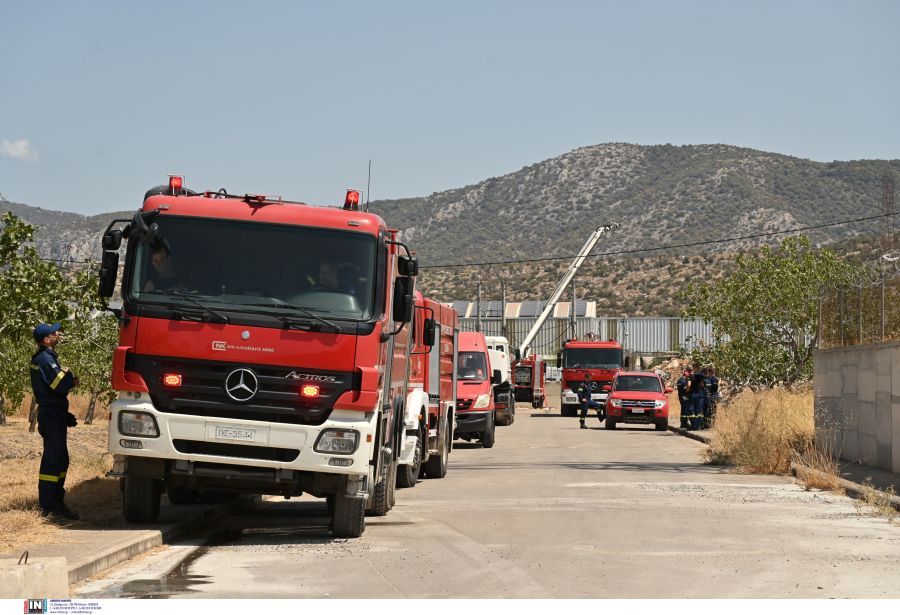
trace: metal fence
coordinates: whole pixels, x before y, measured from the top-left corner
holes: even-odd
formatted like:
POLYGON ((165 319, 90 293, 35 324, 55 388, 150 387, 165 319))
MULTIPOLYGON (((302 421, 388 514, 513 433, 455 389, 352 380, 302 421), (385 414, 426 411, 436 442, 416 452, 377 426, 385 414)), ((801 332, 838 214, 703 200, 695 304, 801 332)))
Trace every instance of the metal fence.
POLYGON ((871 275, 867 281, 847 288, 826 291, 820 301, 820 311, 819 348, 826 348, 875 343, 900 339, 900 277, 883 275, 878 279, 872 279, 871 275))
MULTIPOLYGON (((602 340, 619 340, 626 350, 644 354, 667 353, 682 349, 691 350, 701 341, 711 343, 713 338, 712 325, 700 320, 675 318, 605 318, 577 317, 575 338, 584 339, 590 332, 602 340)), ((548 318, 539 331, 531 346, 534 351, 546 357, 554 357, 567 339, 571 338, 570 321, 566 318, 548 318)), ((507 318, 505 328, 502 318, 481 318, 481 330, 486 335, 506 335, 513 347, 517 347, 536 322, 537 317, 507 318)), ((461 318, 462 331, 476 331, 477 318, 461 318)))

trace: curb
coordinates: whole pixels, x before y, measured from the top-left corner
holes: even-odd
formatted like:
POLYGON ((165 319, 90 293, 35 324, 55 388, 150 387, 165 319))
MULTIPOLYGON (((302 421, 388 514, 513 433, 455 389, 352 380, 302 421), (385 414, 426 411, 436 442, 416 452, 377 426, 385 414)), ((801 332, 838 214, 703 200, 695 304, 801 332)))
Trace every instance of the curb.
MULTIPOLYGON (((864 499, 864 486, 854 482, 841 478, 837 478, 839 483, 847 492, 852 497, 856 499, 864 499)), ((791 462, 790 473, 796 478, 798 478, 798 471, 801 470, 806 473, 824 478, 833 479, 831 476, 803 464, 791 462)), ((888 500, 894 509, 900 512, 900 496, 888 496, 888 500)), ((886 495, 886 493, 871 486, 879 493, 886 495)))
POLYGON ((226 506, 217 505, 209 507, 183 520, 169 524, 159 529, 147 530, 136 536, 122 541, 98 552, 88 555, 69 564, 67 569, 69 585, 75 584, 166 543, 171 543, 196 528, 222 517, 234 507, 232 505, 226 506))
POLYGON ((711 442, 710 438, 695 431, 690 431, 676 426, 668 425, 668 430, 681 435, 690 439, 692 439, 707 445, 710 445, 711 442))

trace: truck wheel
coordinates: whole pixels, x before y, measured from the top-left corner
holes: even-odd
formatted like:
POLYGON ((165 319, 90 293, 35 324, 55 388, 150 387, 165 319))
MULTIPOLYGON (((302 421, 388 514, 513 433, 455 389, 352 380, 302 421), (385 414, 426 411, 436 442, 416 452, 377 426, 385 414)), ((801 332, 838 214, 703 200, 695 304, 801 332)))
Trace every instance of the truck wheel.
POLYGON ((415 486, 422 466, 422 460, 425 456, 427 443, 427 434, 424 427, 420 425, 413 463, 409 465, 398 466, 396 486, 402 488, 409 488, 415 486))
POLYGON ((450 440, 448 436, 448 430, 444 430, 444 435, 442 436, 438 455, 430 456, 423 467, 424 472, 428 479, 442 478, 446 475, 448 464, 450 445, 450 440))
POLYGON ((493 448, 495 441, 495 425, 492 420, 489 428, 482 434, 481 441, 483 448, 493 448))
POLYGON ((334 500, 332 519, 331 533, 335 538, 356 538, 361 536, 365 528, 366 499, 350 497, 343 493, 332 496, 328 496, 334 500))
POLYGON ((655 423, 655 430, 658 431, 666 431, 667 429, 667 421, 663 421, 655 423))
POLYGON ((616 427, 616 422, 613 418, 607 417, 605 421, 605 429, 610 430, 614 430, 616 427))
POLYGON ((126 476, 124 480, 123 503, 123 512, 127 521, 131 523, 150 523, 155 522, 159 515, 161 492, 161 481, 157 479, 143 478, 130 476, 126 476))
POLYGON ((387 470, 381 481, 376 485, 374 490, 372 508, 368 511, 371 516, 385 516, 393 506, 396 483, 397 469, 398 465, 396 460, 391 459, 387 470))
POLYGON ((336 497, 334 494, 326 496, 325 501, 329 516, 333 516, 334 514, 336 497))
POLYGON ((189 505, 195 503, 199 496, 198 491, 185 486, 168 486, 166 490, 166 494, 170 503, 177 505, 189 505))

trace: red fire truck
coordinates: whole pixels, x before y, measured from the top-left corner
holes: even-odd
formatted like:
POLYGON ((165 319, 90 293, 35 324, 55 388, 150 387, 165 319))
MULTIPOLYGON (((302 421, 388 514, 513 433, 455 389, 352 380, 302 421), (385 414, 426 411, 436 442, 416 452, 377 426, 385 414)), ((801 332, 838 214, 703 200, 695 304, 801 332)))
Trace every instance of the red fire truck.
POLYGON ((393 505, 408 378, 409 334, 417 262, 379 216, 359 210, 360 192, 348 191, 343 208, 315 207, 260 195, 232 195, 225 191, 196 193, 185 188, 181 177, 172 176, 168 184, 150 190, 133 219, 113 221, 104 234, 99 293, 109 298, 115 287, 120 243, 127 238, 122 291, 120 342, 113 355, 112 383, 119 396, 111 406, 109 449, 116 457, 112 476, 122 477, 124 515, 129 522, 148 523, 156 519, 163 490, 173 503, 189 503, 202 490, 295 496, 305 492, 328 500, 334 536, 357 537, 365 530, 365 514, 384 515, 393 505))
POLYGON ((574 416, 579 413, 580 405, 577 396, 578 387, 582 384, 587 373, 591 374, 592 399, 602 403, 607 399, 612 381, 620 369, 627 366, 628 361, 624 358, 621 344, 615 341, 590 341, 568 340, 557 358, 558 367, 562 367, 561 396, 561 415, 566 416, 574 416))
POLYGON ((531 402, 533 408, 542 408, 545 400, 546 363, 541 356, 532 354, 514 363, 515 395, 515 401, 531 402))
POLYGON ((413 487, 421 474, 429 478, 443 478, 446 474, 449 454, 451 449, 455 405, 457 348, 459 329, 459 316, 453 308, 428 299, 416 292, 416 308, 412 325, 413 344, 409 365, 409 391, 406 403, 405 436, 399 459, 397 487, 413 487))

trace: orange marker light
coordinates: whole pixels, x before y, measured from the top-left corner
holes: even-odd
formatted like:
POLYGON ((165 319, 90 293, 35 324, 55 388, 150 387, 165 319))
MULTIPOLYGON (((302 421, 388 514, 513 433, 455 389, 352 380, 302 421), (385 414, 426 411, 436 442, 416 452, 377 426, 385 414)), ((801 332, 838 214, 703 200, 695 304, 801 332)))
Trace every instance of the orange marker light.
POLYGON ((359 206, 361 197, 360 191, 352 189, 347 189, 343 210, 352 210, 354 211, 359 210, 359 206))
POLYGON ((183 176, 171 175, 169 177, 169 185, 170 191, 172 195, 177 195, 181 193, 183 186, 183 176))
POLYGON ((163 375, 162 380, 163 385, 169 387, 180 387, 182 384, 182 375, 174 373, 168 373, 163 375))
POLYGON ((319 396, 320 390, 319 386, 310 384, 306 384, 301 387, 300 393, 302 397, 310 398, 314 398, 319 396))

